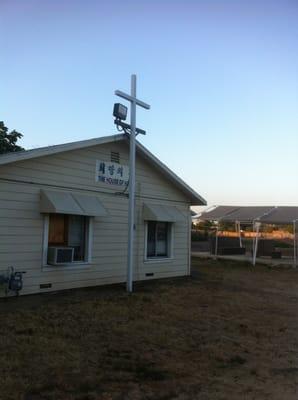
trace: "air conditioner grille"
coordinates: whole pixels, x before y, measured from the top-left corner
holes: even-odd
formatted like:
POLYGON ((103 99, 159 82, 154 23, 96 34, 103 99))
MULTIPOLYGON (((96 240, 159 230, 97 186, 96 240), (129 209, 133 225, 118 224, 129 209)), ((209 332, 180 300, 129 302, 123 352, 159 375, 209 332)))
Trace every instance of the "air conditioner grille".
POLYGON ((72 260, 72 255, 73 251, 72 249, 66 250, 68 249, 58 249, 57 252, 57 257, 56 262, 59 263, 71 262, 72 260))
POLYGON ((73 261, 74 251, 74 247, 49 247, 48 250, 48 264, 53 265, 57 265, 74 262, 73 261))

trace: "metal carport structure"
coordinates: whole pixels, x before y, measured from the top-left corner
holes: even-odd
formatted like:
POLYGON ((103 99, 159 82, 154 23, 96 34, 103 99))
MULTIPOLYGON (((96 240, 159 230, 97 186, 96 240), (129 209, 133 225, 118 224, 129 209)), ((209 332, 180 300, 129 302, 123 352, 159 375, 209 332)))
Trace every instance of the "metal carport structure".
MULTIPOLYGON (((292 206, 216 206, 212 209, 201 213, 198 217, 198 219, 220 222, 234 222, 236 227, 236 231, 239 231, 240 248, 242 247, 240 231, 241 223, 249 224, 251 223, 256 234, 255 240, 253 242, 252 264, 255 265, 256 261, 258 246, 260 228, 262 224, 271 224, 278 225, 293 224, 293 264, 295 268, 297 265, 297 252, 296 229, 296 224, 298 220, 298 207, 292 206)), ((218 228, 217 226, 215 250, 215 256, 217 256, 218 246, 218 228)))

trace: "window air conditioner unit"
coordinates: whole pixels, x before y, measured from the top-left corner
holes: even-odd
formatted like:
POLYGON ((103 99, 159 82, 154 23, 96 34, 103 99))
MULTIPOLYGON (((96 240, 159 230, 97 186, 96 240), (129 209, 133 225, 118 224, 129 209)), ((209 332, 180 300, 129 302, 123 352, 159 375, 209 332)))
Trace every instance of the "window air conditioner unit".
POLYGON ((53 265, 59 265, 73 262, 74 254, 74 248, 70 247, 48 247, 48 264, 53 265))

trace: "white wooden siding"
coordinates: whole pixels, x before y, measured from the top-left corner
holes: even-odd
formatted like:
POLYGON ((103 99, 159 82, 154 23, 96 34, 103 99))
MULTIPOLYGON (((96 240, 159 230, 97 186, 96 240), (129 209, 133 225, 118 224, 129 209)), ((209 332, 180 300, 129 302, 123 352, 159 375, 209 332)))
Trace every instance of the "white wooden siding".
MULTIPOLYGON (((125 143, 118 142, 96 146, 89 148, 23 161, 0 167, 0 273, 5 271, 11 264, 17 270, 25 270, 23 294, 120 282, 124 282, 126 278, 127 236, 127 217, 128 201, 127 197, 115 193, 123 191, 122 187, 95 182, 95 174, 96 160, 110 161, 110 151, 119 151, 121 164, 128 164, 128 149, 125 143), (44 217, 39 211, 39 203, 40 189, 51 188, 66 190, 73 190, 83 193, 97 193, 110 215, 106 217, 94 217, 93 229, 92 262, 79 268, 67 267, 47 268, 42 266, 44 217), (52 283, 51 289, 40 289, 40 284, 52 283)), ((137 157, 136 186, 137 190, 136 205, 136 218, 135 265, 134 280, 152 279, 152 277, 146 277, 146 273, 154 273, 153 278, 159 278, 189 274, 189 201, 182 192, 164 178, 151 164, 137 157), (142 209, 144 201, 171 206, 175 205, 185 216, 185 222, 174 223, 174 259, 167 262, 144 262, 144 242, 145 226, 142 216, 142 209)))

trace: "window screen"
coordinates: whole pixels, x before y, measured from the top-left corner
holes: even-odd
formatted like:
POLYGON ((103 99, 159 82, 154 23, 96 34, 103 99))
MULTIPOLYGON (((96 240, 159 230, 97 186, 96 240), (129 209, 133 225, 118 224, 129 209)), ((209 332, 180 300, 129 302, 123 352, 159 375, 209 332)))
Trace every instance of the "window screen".
POLYGON ((86 231, 87 221, 86 217, 78 215, 50 214, 49 221, 49 227, 48 246, 67 247, 74 248, 74 261, 82 261, 85 259, 86 239, 86 231))
POLYGON ((167 222, 148 221, 147 229, 148 227, 147 236, 147 258, 162 257, 169 257, 169 223, 167 222))

